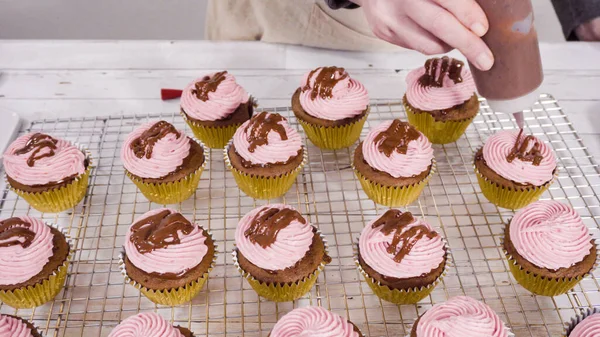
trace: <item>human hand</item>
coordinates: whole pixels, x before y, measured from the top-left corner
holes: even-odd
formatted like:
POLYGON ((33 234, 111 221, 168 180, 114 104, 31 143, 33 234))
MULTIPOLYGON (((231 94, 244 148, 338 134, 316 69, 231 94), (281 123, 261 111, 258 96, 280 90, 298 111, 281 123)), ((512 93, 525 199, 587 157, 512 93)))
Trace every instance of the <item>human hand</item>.
POLYGON ((580 25, 576 28, 575 32, 580 41, 600 41, 600 17, 599 17, 580 25))
POLYGON ((377 37, 394 44, 421 52, 428 55, 444 53, 454 48, 462 52, 471 63, 481 70, 489 70, 495 61, 490 50, 480 37, 486 34, 489 27, 488 21, 483 11, 475 0, 351 0, 363 8, 366 17, 373 32, 377 37))

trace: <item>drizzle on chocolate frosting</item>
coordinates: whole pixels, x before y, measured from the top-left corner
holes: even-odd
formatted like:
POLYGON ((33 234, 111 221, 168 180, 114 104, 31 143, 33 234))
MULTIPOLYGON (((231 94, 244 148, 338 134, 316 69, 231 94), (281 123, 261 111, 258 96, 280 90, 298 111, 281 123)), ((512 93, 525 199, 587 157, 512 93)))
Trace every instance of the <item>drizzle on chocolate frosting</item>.
POLYGON ((292 221, 297 221, 303 224, 306 224, 306 220, 301 216, 299 212, 293 209, 285 208, 282 209, 265 207, 262 211, 257 214, 252 221, 251 226, 243 233, 252 243, 257 244, 264 248, 267 248, 275 242, 279 231, 289 226, 292 221))
POLYGON ((22 248, 26 248, 30 246, 34 239, 36 234, 28 228, 32 225, 28 223, 17 217, 13 217, 0 221, 0 247, 8 247, 16 245, 21 245, 22 248))
POLYGON ((203 101, 207 101, 209 99, 208 94, 210 92, 215 92, 221 82, 225 80, 226 78, 227 71, 224 71, 216 73, 211 77, 207 76, 203 77, 201 81, 195 83, 195 89, 191 92, 199 99, 203 101))
POLYGON ((288 138, 284 125, 278 123, 285 119, 279 114, 268 114, 265 110, 251 119, 248 125, 246 126, 245 131, 247 133, 249 145, 249 151, 254 152, 258 146, 260 146, 268 144, 268 134, 272 131, 277 132, 280 136, 281 140, 287 140, 288 138))
POLYGON ((372 228, 376 228, 381 227, 381 232, 386 236, 394 232, 394 236, 392 241, 387 250, 388 253, 394 255, 394 261, 400 263, 405 256, 410 253, 415 244, 423 237, 427 237, 431 239, 439 235, 435 232, 430 230, 423 225, 414 226, 403 232, 402 229, 415 221, 415 220, 411 212, 407 212, 403 213, 395 209, 387 211, 383 216, 373 223, 372 228), (397 246, 401 246, 400 250, 397 246))
POLYGON ((387 130, 378 134, 375 139, 375 143, 379 144, 377 149, 388 157, 395 151, 401 154, 406 154, 408 149, 408 144, 412 141, 419 139, 420 133, 413 127, 409 124, 396 119, 392 123, 387 130))
POLYGON ((17 149, 15 152, 16 155, 20 155, 25 154, 33 150, 33 151, 27 161, 28 167, 34 167, 35 161, 46 157, 50 157, 55 155, 56 145, 58 140, 48 135, 40 133, 34 133, 23 148, 17 149), (45 148, 49 148, 48 152, 38 155, 39 152, 45 148))
POLYGON ((140 253, 143 254, 172 245, 180 243, 179 230, 185 235, 189 234, 193 231, 194 227, 185 217, 179 213, 172 213, 168 210, 165 210, 152 216, 145 218, 134 224, 131 228, 132 233, 130 239, 140 253))
POLYGON ((159 121, 153 125, 147 130, 142 133, 139 137, 135 139, 131 142, 130 147, 133 151, 136 157, 140 158, 146 157, 147 159, 151 159, 154 146, 160 139, 164 138, 167 134, 171 133, 175 134, 178 138, 181 136, 180 132, 171 124, 165 121, 159 121))
POLYGON ((332 98, 333 89, 337 83, 349 76, 345 69, 332 66, 333 67, 328 67, 318 68, 310 72, 307 78, 307 83, 302 89, 302 91, 311 90, 309 81, 317 70, 321 69, 319 74, 316 78, 310 96, 313 101, 319 96, 324 99, 328 99, 332 98), (336 78, 336 74, 339 74, 339 78, 336 78))
POLYGON ((513 161, 516 157, 522 161, 527 162, 531 162, 535 166, 539 166, 544 157, 541 153, 541 148, 535 137, 530 135, 525 137, 521 143, 521 138, 523 133, 523 129, 521 129, 516 139, 514 146, 511 151, 506 158, 509 163, 513 161), (531 150, 527 150, 529 146, 531 141, 535 142, 531 150))
POLYGON ((443 56, 445 57, 428 59, 425 64, 425 73, 419 80, 420 84, 426 87, 443 87, 443 80, 447 75, 455 84, 463 82, 461 74, 464 64, 463 62, 447 56, 443 56))

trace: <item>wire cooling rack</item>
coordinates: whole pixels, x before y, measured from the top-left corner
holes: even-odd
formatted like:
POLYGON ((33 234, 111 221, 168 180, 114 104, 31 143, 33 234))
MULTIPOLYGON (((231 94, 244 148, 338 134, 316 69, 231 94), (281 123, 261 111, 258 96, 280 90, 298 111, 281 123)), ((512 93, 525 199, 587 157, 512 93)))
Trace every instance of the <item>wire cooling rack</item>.
MULTIPOLYGON (((233 266, 231 254, 237 222, 245 213, 268 202, 255 200, 240 192, 232 176, 224 166, 221 150, 211 150, 207 169, 194 196, 175 207, 188 217, 210 229, 218 245, 218 262, 202 292, 190 303, 172 308, 153 304, 131 286, 125 284, 118 268, 118 258, 127 228, 136 217, 159 205, 149 203, 125 176, 118 154, 125 136, 144 121, 161 118, 192 134, 178 114, 168 114, 39 120, 25 126, 20 133, 41 131, 88 146, 95 163, 86 198, 72 210, 57 214, 40 214, 13 193, 3 188, 0 201, 0 218, 30 214, 58 224, 69 231, 73 239, 76 250, 64 290, 51 302, 35 309, 19 310, 0 304, 0 313, 15 314, 35 322, 46 336, 106 336, 122 320, 141 311, 155 311, 176 324, 189 328, 198 336, 266 336, 277 320, 296 306, 320 305, 352 320, 368 336, 405 336, 418 316, 435 304, 457 295, 468 295, 485 302, 497 312, 517 336, 559 336, 564 323, 583 309, 600 303, 600 271, 585 279, 568 294, 552 298, 532 295, 513 280, 500 247, 500 239, 504 225, 513 213, 490 204, 480 192, 472 166, 474 152, 490 134, 502 129, 516 129, 514 122, 508 115, 493 113, 483 100, 481 112, 462 138, 457 143, 434 146, 438 170, 419 199, 406 209, 425 218, 447 238, 453 254, 454 265, 444 280, 430 296, 416 305, 397 306, 378 299, 357 272, 353 259, 353 244, 366 222, 386 210, 366 198, 350 167, 353 148, 337 151, 322 151, 308 143, 308 163, 289 192, 277 201, 293 205, 321 230, 328 239, 333 261, 319 277, 317 284, 306 297, 294 302, 277 304, 258 297, 233 266)), ((560 161, 560 177, 543 197, 569 203, 579 212, 596 239, 599 235, 600 201, 598 197, 600 182, 598 167, 558 104, 551 96, 542 95, 532 111, 526 113, 526 131, 550 143, 560 161)), ((393 118, 406 118, 400 102, 375 101, 362 136, 374 125, 393 118)), ((301 131, 288 107, 271 109, 289 117, 290 123, 301 131)))

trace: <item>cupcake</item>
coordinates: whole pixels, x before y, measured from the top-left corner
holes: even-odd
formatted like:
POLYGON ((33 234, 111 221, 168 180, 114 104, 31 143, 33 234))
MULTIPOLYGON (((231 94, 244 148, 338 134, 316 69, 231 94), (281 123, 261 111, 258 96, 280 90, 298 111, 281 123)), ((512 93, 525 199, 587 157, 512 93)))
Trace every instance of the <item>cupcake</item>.
POLYGON ((595 268, 597 256, 597 250, 588 230, 580 217, 571 207, 556 201, 538 201, 518 211, 505 228, 503 247, 508 260, 510 269, 517 282, 530 291, 536 294, 548 296, 555 296, 566 293, 595 268))
POLYGON ((259 199, 268 199, 280 197, 286 193, 294 183, 299 172, 306 162, 306 152, 302 144, 302 140, 298 132, 291 128, 285 118, 276 113, 261 112, 243 124, 235 133, 232 140, 225 149, 225 160, 235 179, 240 189, 249 196, 259 199))
POLYGON ((41 337, 41 335, 38 331, 36 327, 31 323, 26 320, 19 317, 10 315, 0 314, 0 336, 11 337, 41 337))
POLYGON ((15 308, 33 308, 52 300, 61 290, 65 282, 72 249, 64 234, 56 228, 45 224, 42 220, 26 216, 10 218, 0 221, 0 281, 0 300, 6 304, 15 308))
POLYGON ((292 108, 295 115, 311 142, 321 149, 339 149, 348 147, 358 140, 369 111, 369 97, 366 89, 361 83, 351 78, 344 68, 332 67, 320 67, 307 73, 292 98, 292 108))
POLYGON ((30 204, 34 208, 42 212, 60 212, 71 208, 78 204, 84 197, 87 189, 90 170, 90 158, 80 149, 66 140, 56 139, 46 134, 40 133, 30 133, 16 139, 7 149, 3 156, 3 160, 7 181, 11 189, 30 204))
POLYGON ((479 111, 479 101, 475 92, 476 88, 471 72, 464 68, 464 63, 446 56, 442 58, 434 58, 426 61, 425 66, 411 71, 406 77, 407 89, 403 102, 409 122, 426 135, 433 144, 444 144, 454 142, 462 136, 479 111))
POLYGON ((199 183, 201 175, 206 165, 205 150, 203 144, 197 142, 189 137, 166 121, 153 121, 139 127, 129 134, 124 143, 121 150, 121 158, 127 175, 146 198, 153 202, 161 204, 171 204, 181 202, 193 195, 199 183))
POLYGON ((505 324, 493 310, 487 305, 472 298, 464 296, 460 296, 452 298, 445 302, 435 305, 419 318, 417 320, 413 326, 410 337, 454 336, 469 337, 507 337, 511 335, 505 324))
POLYGON ((476 152, 474 164, 475 170, 482 193, 491 202, 501 207, 511 209, 519 209, 537 200, 549 187, 554 180, 557 170, 556 158, 550 147, 534 136, 525 136, 522 129, 520 132, 506 131, 499 132, 488 138, 483 147, 476 152))
POLYGON ((416 200, 435 171, 435 164, 432 145, 427 138, 408 123, 396 120, 381 123, 370 131, 363 142, 355 149, 353 161, 353 168, 367 196, 375 202, 389 207, 404 206, 409 204, 416 200))
POLYGON ((193 81, 183 90, 181 98, 181 113, 185 120, 192 130, 195 136, 211 148, 223 148, 231 138, 238 127, 253 115, 253 101, 246 91, 237 83, 235 77, 226 71, 222 71, 202 77, 193 81))
POLYGON ((414 304, 429 295, 440 281, 446 270, 447 262, 447 250, 441 236, 431 228, 427 222, 414 218, 410 212, 402 212, 395 209, 390 209, 382 216, 372 221, 363 229, 358 242, 358 256, 357 263, 359 270, 375 294, 387 301, 397 304, 414 304))
POLYGON ((588 308, 586 311, 572 319, 566 326, 565 329, 564 337, 593 337, 600 336, 600 308, 588 308))
POLYGON ((244 216, 239 222, 235 235, 235 243, 236 247, 233 252, 233 257, 235 265, 244 277, 259 295, 273 301, 282 302, 298 299, 310 290, 316 281, 318 275, 331 260, 327 252, 327 244, 316 228, 307 222, 298 211, 289 206, 281 204, 274 204, 257 208, 244 216))
POLYGON ((148 298, 155 303, 173 306, 187 302, 196 296, 208 278, 208 273, 212 270, 216 256, 216 247, 211 235, 199 225, 192 223, 175 210, 162 208, 147 212, 134 222, 127 232, 120 263, 121 270, 127 282, 139 289, 148 298))
POLYGON ((344 318, 321 307, 305 307, 295 309, 283 316, 276 324, 269 335, 269 337, 311 336, 332 337, 364 337, 356 325, 344 318))
POLYGON ((108 337, 193 337, 194 335, 190 330, 179 326, 174 326, 167 321, 167 320, 155 313, 149 312, 151 313, 140 313, 124 320, 112 330, 108 337))

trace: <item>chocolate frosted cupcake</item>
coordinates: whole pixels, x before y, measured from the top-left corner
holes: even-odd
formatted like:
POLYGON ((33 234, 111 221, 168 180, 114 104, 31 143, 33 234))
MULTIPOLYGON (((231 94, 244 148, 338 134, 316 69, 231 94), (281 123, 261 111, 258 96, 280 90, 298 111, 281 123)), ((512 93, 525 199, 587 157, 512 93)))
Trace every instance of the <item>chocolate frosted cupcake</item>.
POLYGON ((419 318, 413 326, 410 337, 443 337, 447 336, 476 337, 508 337, 510 331, 495 312, 487 305, 472 298, 464 296, 459 296, 452 298, 445 302, 435 305, 419 318))
POLYGON ((124 320, 112 330, 108 337, 193 337, 194 335, 190 330, 179 326, 174 326, 167 321, 167 320, 155 313, 140 313, 124 320))
POLYGON ((417 199, 435 170, 435 164, 432 145, 427 138, 408 123, 397 120, 384 122, 372 129, 367 135, 364 141, 359 144, 354 153, 353 168, 367 196, 377 203, 391 207, 408 205, 417 199))
POLYGON ((502 131, 491 136, 485 143, 483 147, 476 152, 475 159, 475 170, 482 192, 488 200, 498 206, 510 209, 519 209, 537 200, 547 190, 554 180, 557 173, 556 158, 551 148, 545 143, 533 136, 525 136, 522 129, 520 132, 502 131))
POLYGON ((51 300, 59 293, 63 286, 66 278, 72 249, 64 234, 56 228, 49 226, 39 219, 26 216, 9 218, 0 222, 0 271, 0 300, 8 305, 17 308, 30 308, 39 306, 51 300))
POLYGON ((506 227, 503 246, 511 271, 515 278, 523 287, 536 294, 548 296, 556 296, 565 293, 571 289, 595 268, 597 257, 597 248, 587 228, 578 214, 570 207, 556 201, 538 201, 518 211, 506 227))
POLYGON ((249 196, 259 199, 270 199, 284 195, 294 183, 298 174, 306 162, 306 153, 300 136, 297 131, 291 128, 285 118, 276 113, 261 112, 243 124, 235 133, 232 140, 225 150, 225 160, 235 179, 240 189, 249 196))
POLYGON ((161 204, 171 204, 183 201, 190 197, 195 192, 206 164, 205 150, 203 144, 197 142, 189 137, 166 121, 153 121, 139 127, 129 134, 122 147, 121 158, 127 175, 140 190, 145 197, 154 202, 161 204))
POLYGON ((192 223, 175 210, 163 208, 147 212, 133 223, 126 235, 124 246, 124 252, 121 257, 121 268, 127 282, 133 285, 152 301, 156 303, 168 305, 176 305, 187 302, 196 296, 208 278, 208 274, 213 268, 216 255, 216 247, 210 234, 200 226, 192 223))
POLYGON ((475 92, 476 88, 471 72, 465 68, 463 62, 447 57, 428 59, 423 67, 416 69, 409 73, 406 79, 407 89, 403 101, 409 122, 426 135, 433 144, 444 144, 456 141, 462 136, 479 111, 479 101, 475 92))
POLYGON ((289 206, 281 204, 274 204, 257 208, 244 216, 240 221, 236 230, 235 239, 236 248, 233 253, 234 263, 256 292, 261 296, 276 302, 292 301, 299 298, 309 291, 316 281, 318 275, 331 260, 327 253, 327 244, 316 228, 307 222, 298 211, 289 206))
POLYGON ((357 264, 361 273, 373 291, 381 298, 396 304, 414 304, 429 295, 440 281, 446 269, 447 261, 447 250, 441 236, 431 228, 429 224, 419 219, 415 219, 411 213, 393 209, 368 224, 363 230, 359 239, 357 264))
POLYGON ((253 103, 251 98, 243 88, 236 83, 235 77, 226 71, 222 71, 199 78, 190 83, 183 91, 181 98, 181 113, 197 138, 211 148, 223 148, 234 134, 235 130, 253 115, 253 103))
POLYGON ((595 337, 600 336, 600 308, 596 307, 594 308, 589 308, 581 314, 575 317, 566 325, 564 334, 561 336, 566 337, 595 337))
POLYGON ((358 140, 369 111, 369 97, 366 89, 361 83, 351 78, 344 68, 332 67, 319 67, 306 74, 292 98, 292 108, 295 115, 311 142, 322 149, 338 149, 348 147, 358 140))
POLYGON ((328 337, 364 337, 356 325, 344 318, 321 307, 306 307, 295 309, 283 316, 276 324, 269 335, 269 337, 313 336, 328 337))
POLYGON ((7 180, 12 190, 25 200, 34 208, 42 212, 58 212, 66 210, 75 206, 82 200, 86 192, 91 168, 89 156, 76 146, 65 140, 57 139, 42 133, 32 133, 17 138, 8 148, 3 156, 3 160, 7 180))
POLYGON ((31 323, 26 320, 16 316, 0 314, 0 336, 11 337, 41 337, 41 335, 38 331, 36 327, 31 323))

